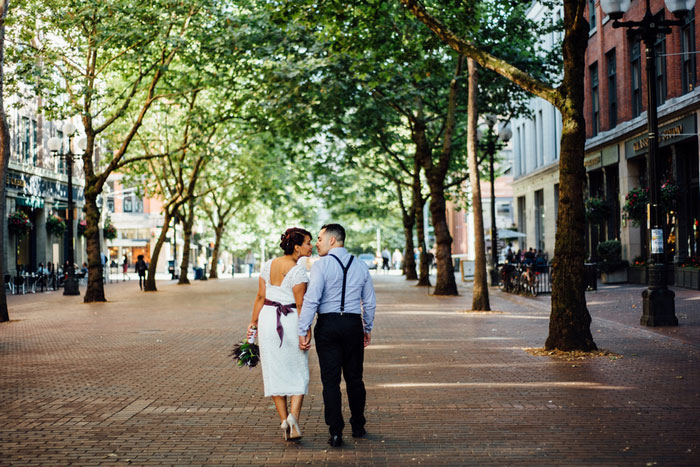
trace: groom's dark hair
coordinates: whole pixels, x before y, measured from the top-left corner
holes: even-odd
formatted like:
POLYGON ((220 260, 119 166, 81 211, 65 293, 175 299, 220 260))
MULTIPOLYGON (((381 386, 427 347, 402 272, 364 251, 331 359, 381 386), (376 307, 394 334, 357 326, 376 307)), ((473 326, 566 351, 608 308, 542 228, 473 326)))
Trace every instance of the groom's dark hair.
POLYGON ((332 224, 327 224, 323 225, 321 229, 326 231, 325 232, 331 235, 336 238, 339 243, 344 244, 345 239, 346 235, 345 230, 340 224, 330 223, 332 224))

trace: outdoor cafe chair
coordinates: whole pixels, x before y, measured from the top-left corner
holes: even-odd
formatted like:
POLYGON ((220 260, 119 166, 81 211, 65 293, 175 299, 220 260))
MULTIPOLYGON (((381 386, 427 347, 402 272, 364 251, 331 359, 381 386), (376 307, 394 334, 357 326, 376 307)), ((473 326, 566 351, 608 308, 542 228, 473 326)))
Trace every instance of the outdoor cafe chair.
POLYGON ((11 294, 15 293, 14 289, 14 285, 12 282, 12 276, 9 274, 5 274, 4 277, 4 281, 5 287, 9 289, 11 294))
POLYGON ((21 287, 22 294, 26 294, 26 279, 22 276, 15 276, 13 280, 16 291, 18 294, 21 287))

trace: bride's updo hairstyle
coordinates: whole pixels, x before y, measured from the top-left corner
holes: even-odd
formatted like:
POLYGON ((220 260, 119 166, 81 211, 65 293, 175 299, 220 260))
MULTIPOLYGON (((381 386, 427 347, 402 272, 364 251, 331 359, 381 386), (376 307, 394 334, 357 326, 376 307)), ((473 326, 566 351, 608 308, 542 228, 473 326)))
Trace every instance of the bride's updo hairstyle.
POLYGON ((284 234, 282 234, 281 239, 280 246, 286 255, 291 255, 294 251, 294 247, 298 245, 302 245, 307 237, 312 238, 311 233, 304 229, 296 227, 294 227, 286 230, 284 234))

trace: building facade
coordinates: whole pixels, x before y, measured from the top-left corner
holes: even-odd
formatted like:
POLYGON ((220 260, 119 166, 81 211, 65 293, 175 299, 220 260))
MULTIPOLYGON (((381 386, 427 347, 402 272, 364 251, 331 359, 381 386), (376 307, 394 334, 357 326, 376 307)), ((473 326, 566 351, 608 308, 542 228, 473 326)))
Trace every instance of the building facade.
MULTIPOLYGON (((5 183, 6 193, 6 216, 18 212, 25 213, 33 226, 27 235, 14 235, 8 228, 8 218, 1 219, 7 245, 3 245, 2 259, 6 274, 15 275, 20 271, 35 272, 40 264, 62 264, 66 260, 69 239, 67 233, 57 237, 47 231, 47 219, 51 216, 57 216, 66 221, 68 213, 68 177, 65 160, 48 153, 47 146, 48 139, 54 136, 63 137, 61 130, 63 122, 50 121, 38 112, 40 100, 18 102, 14 97, 9 96, 6 103, 10 137, 11 154, 5 183)), ((75 262, 80 265, 85 259, 85 241, 78 233, 78 227, 84 202, 84 179, 81 159, 77 156, 73 165, 74 239, 75 262)), ((64 149, 68 141, 64 141, 64 149)))
MULTIPOLYGON (((680 264, 692 256, 700 256, 700 188, 698 184, 698 171, 700 156, 698 148, 697 123, 700 110, 700 92, 696 87, 698 72, 696 53, 698 49, 696 16, 699 6, 686 17, 682 26, 672 28, 671 34, 659 37, 655 45, 657 54, 655 83, 647 83, 644 61, 644 45, 639 38, 628 37, 624 28, 614 29, 610 20, 602 11, 598 2, 589 2, 588 13, 591 28, 586 58, 586 97, 585 115, 587 124, 586 159, 588 196, 606 200, 613 214, 601 227, 588 225, 589 248, 592 254, 598 241, 606 239, 621 239, 624 259, 643 260, 649 256, 646 220, 633 222, 624 215, 627 194, 636 189, 645 189, 648 185, 647 160, 647 90, 649 84, 656 87, 658 99, 659 147, 657 177, 663 187, 672 187, 678 191, 673 201, 663 205, 665 218, 664 241, 665 263, 680 264)), ((633 2, 624 20, 639 20, 645 15, 645 3, 633 2)), ((652 14, 661 18, 673 18, 662 0, 650 0, 652 14)))
MULTIPOLYGON (((538 97, 533 97, 528 104, 532 118, 516 118, 512 120, 513 184, 512 182, 515 225, 516 230, 525 236, 519 239, 517 247, 524 251, 530 248, 543 251, 551 258, 554 252, 554 245, 558 204, 560 142, 562 127, 561 113, 550 103, 538 97)), ((539 3, 534 3, 528 11, 528 17, 536 22, 562 20, 562 10, 556 10, 552 13, 539 3)), ((542 39, 542 46, 551 51, 562 40, 561 33, 553 33, 542 39)))
MULTIPOLYGON (((634 189, 642 190, 648 185, 646 164, 647 86, 643 56, 643 44, 627 35, 624 29, 612 29, 612 23, 600 8, 598 1, 588 3, 587 15, 591 25, 586 56, 585 86, 586 90, 585 112, 587 137, 585 151, 586 184, 585 197, 602 199, 610 213, 604 222, 587 225, 586 256, 596 260, 596 245, 602 240, 620 239, 624 258, 630 262, 648 257, 646 222, 634 222, 625 215, 626 196, 634 189)), ((691 256, 698 256, 700 249, 698 225, 700 218, 700 189, 698 185, 698 162, 697 121, 700 108, 700 92, 696 90, 698 75, 696 53, 699 44, 694 11, 681 27, 674 27, 672 33, 657 41, 657 73, 655 85, 659 96, 660 178, 664 184, 677 188, 678 194, 666 210, 665 250, 668 263, 681 263, 691 256)), ((532 118, 514 120, 513 127, 515 217, 518 230, 526 234, 525 246, 553 253, 558 203, 558 170, 561 117, 557 110, 541 99, 533 98, 531 102, 532 118)), ((624 20, 640 20, 646 5, 642 2, 634 2, 624 20)), ((651 0, 652 12, 667 18, 671 16, 661 1, 651 0)), ((528 14, 537 20, 545 11, 535 3, 528 14)), ((552 45, 556 43, 551 37, 543 42, 552 45)))

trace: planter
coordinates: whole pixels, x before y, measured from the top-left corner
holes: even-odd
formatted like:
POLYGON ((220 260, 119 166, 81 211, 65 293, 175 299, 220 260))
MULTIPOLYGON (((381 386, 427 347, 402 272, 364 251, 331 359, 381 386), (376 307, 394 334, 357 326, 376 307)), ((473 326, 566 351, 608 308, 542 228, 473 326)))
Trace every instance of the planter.
POLYGON ((647 267, 644 265, 640 265, 638 266, 634 265, 629 267, 628 274, 628 283, 647 285, 647 267))
POLYGON ((624 283, 628 282, 628 268, 623 268, 625 269, 621 269, 605 273, 606 272, 601 272, 601 279, 602 283, 607 284, 611 284, 624 283))
POLYGON ((684 268, 680 267, 675 269, 675 286, 696 290, 700 290, 700 269, 690 268, 684 268))

